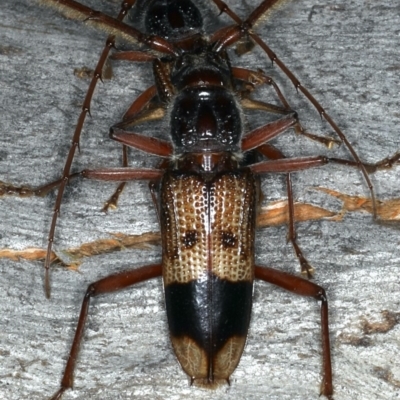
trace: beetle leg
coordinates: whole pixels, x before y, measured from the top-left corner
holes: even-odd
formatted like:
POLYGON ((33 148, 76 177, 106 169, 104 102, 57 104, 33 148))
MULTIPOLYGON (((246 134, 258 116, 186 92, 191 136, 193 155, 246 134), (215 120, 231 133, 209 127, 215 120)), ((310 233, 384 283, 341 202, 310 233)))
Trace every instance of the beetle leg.
MULTIPOLYGON (((289 221, 288 230, 288 241, 291 242, 301 266, 301 273, 306 275, 310 279, 314 270, 307 260, 304 256, 300 248, 297 243, 297 236, 295 226, 294 203, 290 173, 286 174, 286 183, 288 198, 289 221)), ((256 150, 271 160, 284 159, 285 157, 283 153, 279 150, 273 146, 268 144, 265 144, 256 150)))
POLYGON ((291 275, 271 268, 256 266, 255 269, 255 278, 273 284, 291 292, 302 296, 313 297, 321 302, 321 319, 322 341, 323 367, 323 375, 321 387, 321 393, 331 399, 333 394, 332 373, 328 318, 328 303, 325 291, 322 287, 302 278, 291 275))
POLYGON ((297 122, 297 116, 294 111, 291 115, 281 118, 276 121, 271 122, 260 127, 255 129, 244 136, 242 140, 241 147, 243 151, 247 151, 256 148, 284 132, 289 128, 294 126, 297 122))
MULTIPOLYGON (((151 108, 149 107, 151 102, 157 94, 156 87, 153 85, 138 96, 124 115, 122 121, 111 128, 115 130, 120 127, 130 126, 149 121, 161 119, 164 115, 164 111, 161 107, 151 108)), ((103 207, 102 211, 107 212, 109 208, 116 209, 119 197, 123 190, 127 182, 121 182, 115 191, 105 203, 103 207)), ((122 167, 128 167, 128 150, 126 145, 122 145, 122 167)))
POLYGON ((153 169, 123 168, 106 168, 108 169, 84 170, 80 172, 80 173, 83 178, 90 179, 105 181, 120 181, 143 180, 156 180, 161 178, 164 173, 164 170, 153 169))
MULTIPOLYGON (((30 197, 34 196, 43 197, 45 196, 53 190, 59 187, 63 181, 63 177, 57 180, 36 188, 25 186, 16 186, 2 182, 0 180, 0 196, 9 195, 15 195, 19 197, 30 197)), ((70 180, 75 178, 81 174, 79 173, 75 173, 68 176, 69 181, 70 180)))
POLYGON ((154 61, 157 57, 154 55, 145 51, 120 51, 118 52, 113 54, 110 58, 114 60, 121 60, 135 62, 150 62, 154 61))
MULTIPOLYGON (((114 209, 116 209, 119 197, 125 187, 126 183, 127 182, 121 182, 118 186, 116 190, 114 192, 104 204, 103 208, 102 209, 103 212, 107 212, 109 208, 114 209)), ((127 146, 123 145, 122 148, 122 166, 125 168, 129 167, 128 166, 128 159, 127 150, 128 152, 127 146)))
POLYGON ((315 268, 312 267, 304 256, 300 248, 297 243, 297 236, 295 228, 294 203, 293 197, 291 177, 290 172, 286 176, 286 182, 288 197, 289 223, 289 227, 288 236, 287 240, 291 242, 294 249, 297 257, 300 263, 301 271, 302 275, 307 275, 308 279, 311 279, 315 268))
MULTIPOLYGON (((282 105, 283 106, 278 106, 249 98, 248 94, 243 96, 241 102, 242 106, 247 109, 260 110, 272 113, 288 115, 293 112, 293 108, 291 107, 276 83, 271 77, 266 75, 262 70, 254 71, 244 68, 232 67, 232 73, 235 78, 241 80, 254 86, 269 85, 273 88, 282 105)), ((339 144, 342 143, 334 138, 317 135, 309 132, 303 127, 299 121, 294 127, 296 134, 302 135, 310 139, 318 142, 330 148, 335 144, 339 144)))
MULTIPOLYGON (((129 108, 125 113, 123 117, 123 121, 127 120, 133 117, 137 118, 139 114, 143 111, 156 96, 157 94, 157 89, 155 85, 153 85, 147 89, 138 96, 129 108)), ((147 121, 145 120, 143 121, 136 121, 136 123, 147 121)))
MULTIPOLYGON (((368 173, 373 173, 377 171, 382 170, 391 169, 395 165, 400 164, 400 152, 397 152, 392 156, 384 159, 375 163, 365 163, 363 164, 368 173)), ((331 161, 344 165, 355 167, 359 167, 358 166, 357 162, 353 161, 335 158, 330 158, 331 161)))
MULTIPOLYGON (((295 228, 294 203, 290 173, 300 169, 310 168, 326 164, 332 162, 358 168, 358 164, 354 161, 335 158, 313 157, 308 159, 292 159, 285 164, 285 157, 281 151, 268 143, 258 147, 256 150, 271 160, 253 165, 249 167, 255 172, 289 172, 286 176, 286 182, 288 197, 289 223, 288 240, 291 242, 301 266, 301 273, 305 275, 310 279, 313 275, 314 269, 306 259, 297 243, 297 236, 295 228)), ((399 152, 390 157, 373 164, 364 164, 366 170, 370 173, 383 169, 389 169, 399 162, 400 158, 400 152, 399 152)))
POLYGON ((255 164, 250 165, 249 167, 253 172, 257 174, 266 173, 286 173, 293 172, 316 167, 324 165, 328 163, 329 159, 323 156, 315 156, 313 157, 289 158, 278 160, 266 161, 255 164))
POLYGON ((83 300, 80 314, 73 342, 60 386, 60 389, 52 396, 51 400, 59 400, 65 391, 73 387, 73 376, 76 364, 76 360, 79 352, 79 348, 81 343, 87 318, 90 301, 91 298, 98 295, 110 293, 124 289, 137 283, 161 276, 162 272, 162 264, 156 264, 143 267, 130 271, 126 271, 111 275, 96 282, 89 285, 83 300))
MULTIPOLYGON (((294 172, 300 170, 311 168, 327 164, 328 163, 335 163, 358 168, 359 166, 357 162, 349 160, 336 158, 331 158, 323 156, 315 156, 314 157, 288 158, 276 160, 275 159, 254 164, 248 166, 256 173, 273 173, 294 172)), ((395 165, 400 163, 400 152, 393 154, 393 156, 372 164, 364 163, 362 164, 369 173, 373 173, 380 170, 390 169, 395 165)), ((265 145, 257 147, 258 150, 265 145)), ((277 149, 273 148, 276 152, 277 149)))
POLYGON ((171 157, 173 150, 172 145, 168 142, 157 138, 149 137, 129 131, 127 131, 117 128, 110 128, 110 138, 126 145, 146 152, 147 153, 157 155, 161 157, 171 157))

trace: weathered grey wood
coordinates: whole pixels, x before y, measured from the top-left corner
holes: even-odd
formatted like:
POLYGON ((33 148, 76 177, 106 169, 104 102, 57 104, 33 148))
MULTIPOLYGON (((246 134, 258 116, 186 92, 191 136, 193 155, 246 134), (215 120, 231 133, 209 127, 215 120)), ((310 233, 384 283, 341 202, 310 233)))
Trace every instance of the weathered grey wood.
MULTIPOLYGON (((247 347, 230 387, 211 392, 189 387, 187 378, 176 363, 168 341, 161 283, 158 279, 119 294, 106 296, 93 302, 90 319, 75 378, 75 390, 66 393, 64 399, 280 399, 318 399, 321 364, 319 310, 314 301, 302 299, 265 284, 256 284, 253 320, 247 347)), ((392 0, 313 1, 301 0, 286 2, 256 29, 331 114, 364 160, 373 162, 400 149, 399 127, 400 117, 400 6, 392 0)), ((60 176, 79 111, 88 83, 73 76, 73 68, 94 66, 106 36, 28 0, 2 0, 0 8, 0 110, 0 180, 36 186, 60 176)), ((398 229, 377 225, 368 214, 357 213, 347 217, 341 223, 323 222, 297 224, 300 244, 317 270, 315 281, 327 289, 330 305, 336 400, 400 398, 400 325, 384 334, 366 335, 362 329, 363 320, 381 321, 384 309, 399 314, 400 294, 400 246, 398 229)), ((160 248, 147 251, 127 251, 85 260, 78 273, 55 267, 52 273, 52 299, 44 299, 42 263, 0 261, 0 399, 45 399, 57 389, 72 339, 83 293, 89 283, 112 272, 155 262, 160 259, 160 248)), ((132 183, 122 197, 119 209, 104 216, 100 210, 103 202, 114 189, 114 185, 92 182, 77 182, 70 188, 63 204, 56 235, 56 249, 63 249, 116 232, 139 233, 159 229, 146 183, 132 183)), ((99 85, 92 107, 92 118, 87 122, 75 168, 119 166, 120 146, 108 140, 108 128, 119 119, 132 100, 153 82, 148 65, 114 64, 114 79, 99 85)), ((0 248, 45 247, 55 196, 34 199, 0 198, 0 248)), ((296 174, 294 187, 297 199, 338 209, 339 203, 312 190, 320 185, 351 194, 369 195, 360 173, 343 167, 328 166, 317 170, 296 174)), ((297 95, 285 77, 258 50, 233 63, 264 70, 273 75, 308 128, 318 133, 331 132, 301 95, 297 95)), ((286 228, 261 229, 258 236, 257 262, 298 274, 299 269, 291 248, 286 242, 286 228)), ((320 146, 289 133, 276 141, 287 155, 332 154, 338 156, 348 154, 343 148, 330 152, 320 146)), ((378 197, 386 199, 400 196, 400 168, 372 176, 378 197)), ((262 182, 267 201, 284 197, 283 177, 268 176, 262 182)), ((259 1, 228 1, 244 17, 259 1)), ((116 13, 119 1, 91 1, 98 9, 116 13)), ((135 152, 131 158, 133 165, 152 166, 156 160, 135 152)), ((249 127, 263 123, 263 115, 249 118, 249 127)), ((269 99, 270 91, 262 90, 259 98, 269 99)), ((203 1, 206 14, 213 9, 203 1)))

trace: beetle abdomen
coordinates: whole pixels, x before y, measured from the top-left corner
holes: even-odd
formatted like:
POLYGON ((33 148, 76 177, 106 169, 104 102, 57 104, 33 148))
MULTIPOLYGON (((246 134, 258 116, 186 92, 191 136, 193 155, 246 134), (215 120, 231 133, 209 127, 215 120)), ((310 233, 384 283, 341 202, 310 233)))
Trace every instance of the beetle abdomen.
POLYGON ((213 384, 227 381, 239 362, 245 343, 251 314, 254 259, 254 242, 256 186, 253 176, 247 169, 218 174, 209 180, 194 173, 179 174, 171 173, 165 175, 161 191, 163 247, 163 272, 167 313, 172 344, 184 371, 197 383, 213 384))

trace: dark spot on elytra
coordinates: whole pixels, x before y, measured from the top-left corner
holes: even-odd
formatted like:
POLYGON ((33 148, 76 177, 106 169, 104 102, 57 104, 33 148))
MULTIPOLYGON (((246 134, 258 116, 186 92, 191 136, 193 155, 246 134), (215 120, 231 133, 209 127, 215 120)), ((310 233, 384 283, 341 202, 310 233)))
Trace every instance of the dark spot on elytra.
POLYGON ((182 243, 185 248, 191 248, 196 244, 198 240, 198 236, 197 231, 192 230, 188 230, 190 231, 187 231, 182 235, 181 240, 182 243))
POLYGON ((222 245, 226 248, 233 248, 237 247, 237 244, 238 240, 236 235, 229 231, 221 231, 221 241, 222 245))

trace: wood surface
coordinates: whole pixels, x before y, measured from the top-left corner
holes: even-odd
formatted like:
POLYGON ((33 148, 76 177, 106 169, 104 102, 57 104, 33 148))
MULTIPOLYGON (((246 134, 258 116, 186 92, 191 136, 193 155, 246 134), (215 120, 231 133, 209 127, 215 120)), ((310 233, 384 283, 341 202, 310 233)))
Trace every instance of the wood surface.
MULTIPOLYGON (((231 380, 231 386, 208 392, 191 386, 174 358, 168 336, 161 280, 155 280, 123 292, 94 300, 75 376, 75 389, 66 393, 63 399, 243 399, 300 400, 319 399, 321 360, 319 306, 311 299, 303 299, 263 283, 255 283, 254 308, 250 333, 243 357, 231 380)), ((400 150, 400 6, 393 0, 299 0, 285 2, 258 25, 256 30, 333 117, 365 162, 377 161, 400 150)), ((17 184, 41 185, 59 177, 68 151, 72 134, 89 81, 74 74, 74 69, 94 68, 107 35, 29 0, 2 0, 0 7, 0 180, 17 184)), ((322 220, 297 223, 299 244, 315 269, 315 282, 326 288, 329 300, 334 376, 335 400, 400 399, 400 251, 399 226, 379 224, 363 210, 346 214, 341 221, 322 220)), ((73 336, 83 294, 89 283, 114 272, 160 261, 160 246, 152 245, 144 249, 129 249, 85 258, 77 271, 55 264, 51 272, 52 298, 44 298, 42 261, 0 259, 0 399, 46 399, 57 389, 73 336)), ((159 230, 147 183, 131 183, 122 196, 118 209, 105 215, 100 210, 116 185, 98 182, 77 181, 68 188, 56 231, 55 250, 63 258, 62 250, 116 235, 138 235, 159 230)), ((133 100, 153 82, 150 66, 114 62, 112 79, 99 84, 92 105, 92 118, 88 119, 73 169, 120 166, 120 145, 108 139, 109 126, 118 121, 133 100)), ((45 248, 55 196, 41 198, 0 197, 0 249, 45 248)), ((359 171, 335 165, 293 174, 295 200, 340 213, 344 202, 317 189, 321 187, 352 196, 369 197, 367 187, 359 171)), ((332 134, 331 129, 259 49, 238 59, 232 54, 233 65, 262 69, 276 80, 306 127, 316 134, 332 134)), ((286 226, 282 225, 261 228, 257 235, 257 263, 299 275, 300 269, 291 246, 286 243, 286 226)), ((330 150, 290 132, 273 141, 288 156, 328 155, 338 157, 350 157, 344 146, 330 150)), ((371 177, 379 200, 400 198, 400 166, 392 170, 376 173, 371 177)), ((262 179, 264 206, 285 198, 284 176, 269 175, 262 179)), ((225 16, 218 18, 216 8, 201 0, 208 33, 230 20, 225 16)), ((229 5, 242 16, 247 15, 259 1, 229 0, 229 5)), ((85 3, 116 16, 120 1, 85 1, 85 3)), ((131 166, 153 167, 158 159, 131 151, 131 166)), ((168 138, 168 122, 142 127, 146 134, 168 138)), ((266 114, 245 112, 249 130, 266 122, 266 114)), ((275 99, 267 87, 254 94, 259 100, 275 99)))

